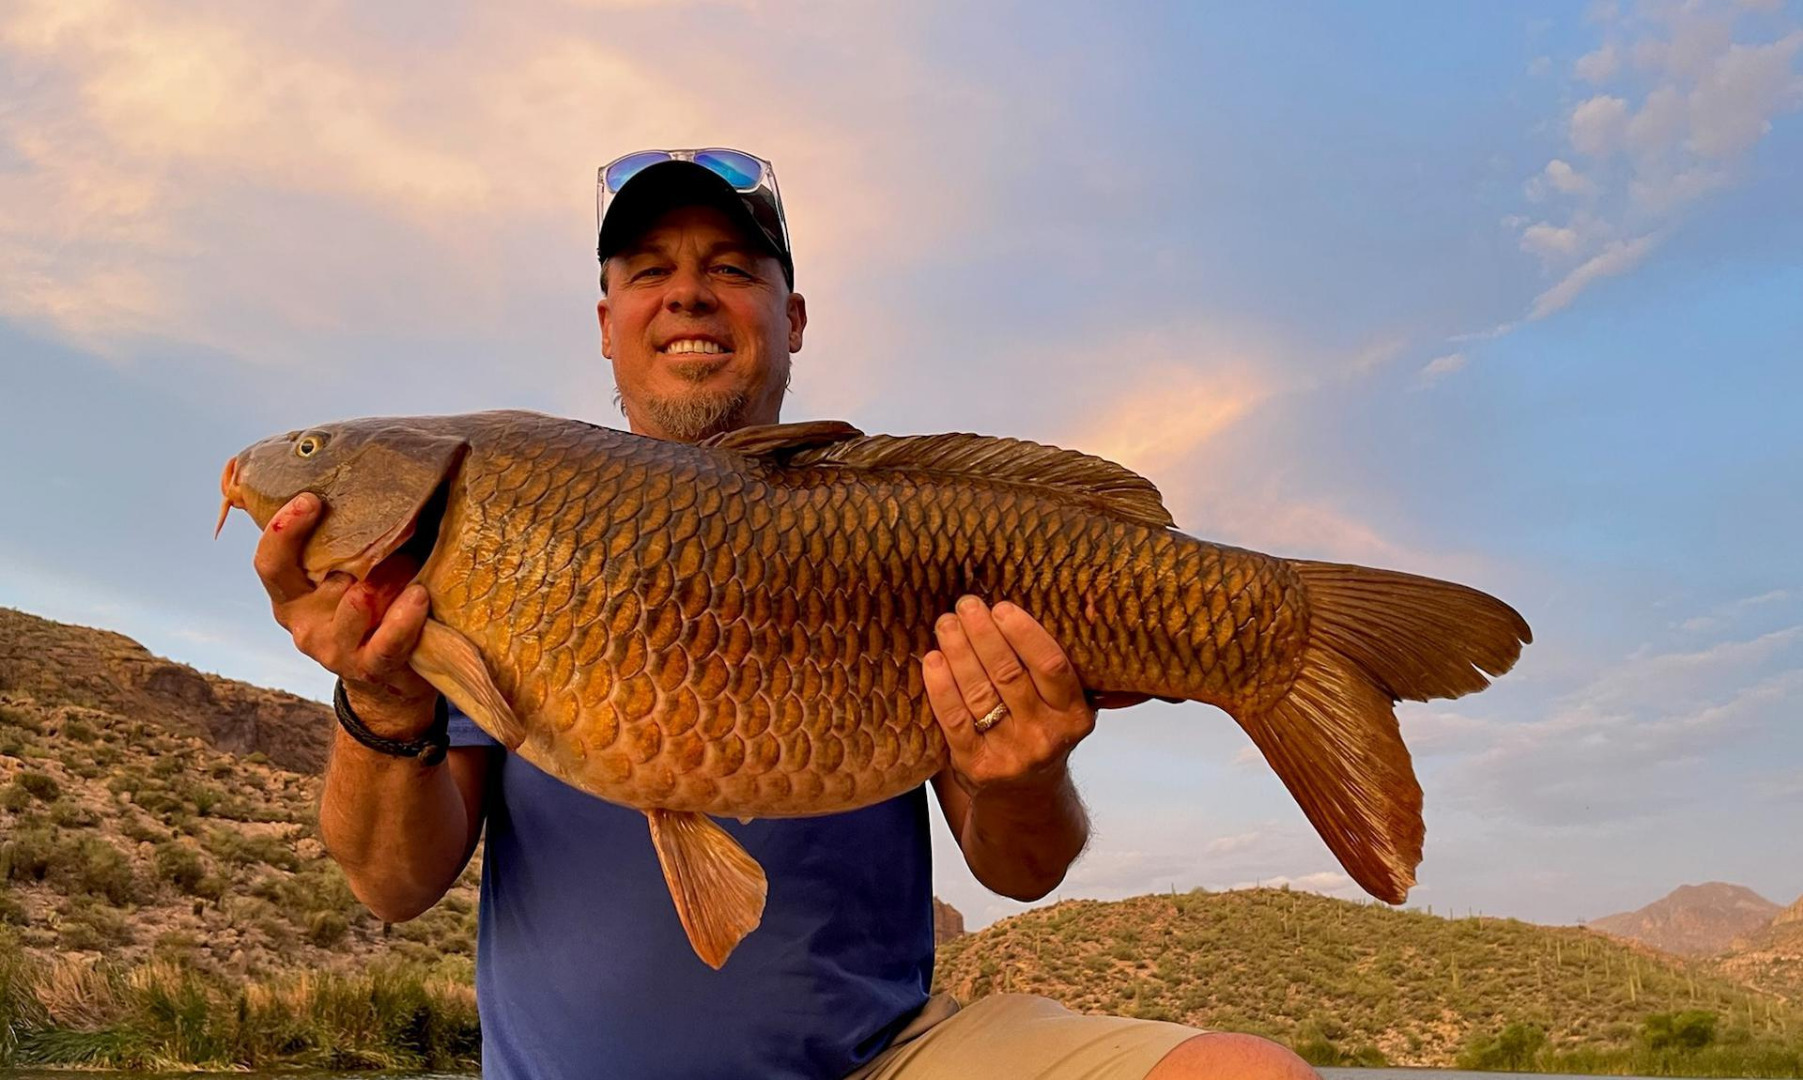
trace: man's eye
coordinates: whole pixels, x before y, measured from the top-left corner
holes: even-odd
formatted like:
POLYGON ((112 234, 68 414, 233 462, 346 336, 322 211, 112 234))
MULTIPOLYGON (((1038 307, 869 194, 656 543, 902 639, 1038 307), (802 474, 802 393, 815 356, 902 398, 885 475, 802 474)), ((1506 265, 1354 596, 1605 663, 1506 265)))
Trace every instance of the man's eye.
POLYGON ((663 272, 663 268, 659 267, 646 267, 638 271, 631 275, 632 279, 638 279, 646 276, 663 272))
POLYGON ((716 268, 718 269, 742 276, 751 277, 750 273, 744 269, 730 264, 722 264, 716 268))

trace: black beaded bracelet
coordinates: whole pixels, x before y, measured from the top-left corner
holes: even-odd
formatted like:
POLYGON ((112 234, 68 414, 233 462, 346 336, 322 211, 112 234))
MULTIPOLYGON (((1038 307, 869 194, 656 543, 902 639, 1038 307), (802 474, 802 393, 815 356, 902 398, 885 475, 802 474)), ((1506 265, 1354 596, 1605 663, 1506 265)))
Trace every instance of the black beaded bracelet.
POLYGON ((415 758, 427 766, 434 766, 443 760, 449 748, 448 735, 449 707, 442 694, 436 698, 434 724, 421 737, 408 741, 391 739, 371 731, 351 709, 344 684, 341 678, 336 684, 334 695, 334 708, 338 721, 348 734, 365 746, 382 754, 405 758, 415 758))

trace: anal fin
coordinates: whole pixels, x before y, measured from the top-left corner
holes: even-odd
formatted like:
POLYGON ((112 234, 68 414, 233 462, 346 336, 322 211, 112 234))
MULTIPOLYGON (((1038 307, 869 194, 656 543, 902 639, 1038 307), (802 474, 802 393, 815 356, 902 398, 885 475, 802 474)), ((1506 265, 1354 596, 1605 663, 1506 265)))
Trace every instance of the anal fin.
POLYGON ((430 617, 423 626, 419 643, 410 659, 411 666, 429 683, 510 751, 514 750, 525 740, 526 730, 499 690, 474 644, 460 632, 430 617))
POLYGON ((761 923, 768 885, 762 868, 727 832, 703 813, 650 809, 646 813, 658 859, 681 922, 697 955, 712 968, 719 969, 740 941, 761 923))

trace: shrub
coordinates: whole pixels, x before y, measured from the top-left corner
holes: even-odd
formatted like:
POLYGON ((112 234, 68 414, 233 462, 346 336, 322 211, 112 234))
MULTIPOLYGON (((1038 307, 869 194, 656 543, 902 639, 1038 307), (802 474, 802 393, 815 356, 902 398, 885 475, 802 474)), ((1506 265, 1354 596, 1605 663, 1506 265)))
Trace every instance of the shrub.
POLYGON ((0 704, 0 726, 14 727, 35 733, 41 732, 42 726, 40 722, 28 712, 16 706, 4 704, 0 704))
POLYGON ((72 903, 64 915, 59 931, 59 945, 67 949, 87 951, 102 951, 112 947, 132 943, 133 935, 129 922, 123 914, 111 908, 89 901, 72 903))
POLYGON ((69 828, 90 828, 97 825, 99 819, 93 811, 69 798, 63 798, 54 803, 50 810, 50 819, 56 825, 69 828))
POLYGON ((19 830, 8 842, 0 846, 0 878, 21 881, 43 881, 58 861, 56 835, 48 828, 28 828, 19 830))
POLYGON ((61 794, 61 787, 54 777, 44 773, 33 771, 23 771, 15 778, 14 783, 33 796, 45 802, 54 802, 61 794))
POLYGON ((206 876, 206 868, 200 852, 188 844, 171 840, 157 845, 155 853, 155 863, 157 875, 183 893, 191 895, 197 894, 206 876))
POLYGON ((165 830, 134 815, 126 818, 120 829, 126 837, 137 842, 161 843, 170 839, 170 834, 165 830))
POLYGON ((0 881, 0 925, 10 925, 23 926, 28 924, 29 920, 26 910, 17 898, 12 895, 11 891, 4 883, 0 881))
POLYGON ((306 934, 308 941, 321 948, 330 948, 340 942, 349 931, 349 922, 343 915, 333 911, 322 911, 314 914, 309 921, 306 934))
POLYGON ((1699 1050, 1715 1042, 1718 1017, 1714 1012, 1703 1010, 1688 1010, 1680 1012, 1651 1014, 1645 1019, 1642 1038, 1648 1049, 1657 1052, 1669 1050, 1686 1051, 1699 1050))
POLYGON ((247 866, 261 863, 292 871, 299 869, 299 860, 292 848, 282 840, 274 837, 248 837, 231 828, 215 827, 206 832, 203 842, 210 853, 228 864, 247 866))
POLYGON ((109 843, 96 837, 84 837, 75 845, 76 857, 72 880, 75 887, 88 894, 101 897, 116 905, 123 905, 137 900, 137 887, 130 863, 125 856, 109 843))
POLYGON ((31 794, 23 787, 13 782, 0 789, 0 808, 15 813, 23 811, 29 807, 34 800, 31 794))
POLYGON ((1458 1068, 1463 1069, 1485 1071, 1529 1071, 1547 1040, 1544 1030, 1537 1026, 1517 1021, 1506 1026, 1495 1036, 1480 1036, 1472 1040, 1458 1056, 1458 1068))
POLYGON ((90 724, 79 718, 69 718, 61 725, 61 734, 68 739, 83 743, 92 743, 97 737, 97 732, 90 724))

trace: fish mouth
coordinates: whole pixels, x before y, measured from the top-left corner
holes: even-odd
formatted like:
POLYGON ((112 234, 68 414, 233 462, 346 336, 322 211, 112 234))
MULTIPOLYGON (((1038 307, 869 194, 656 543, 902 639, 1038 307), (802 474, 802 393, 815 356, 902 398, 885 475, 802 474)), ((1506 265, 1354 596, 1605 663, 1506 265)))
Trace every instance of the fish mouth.
MULTIPOLYGON (((315 585, 334 572, 344 572, 362 581, 374 577, 385 580, 411 581, 434 553, 447 509, 452 483, 459 474, 465 452, 458 452, 434 487, 414 508, 386 532, 349 559, 304 559, 303 570, 315 585)), ((221 476, 222 500, 214 535, 219 536, 232 508, 252 512, 240 481, 240 462, 237 457, 227 461, 221 476)))

